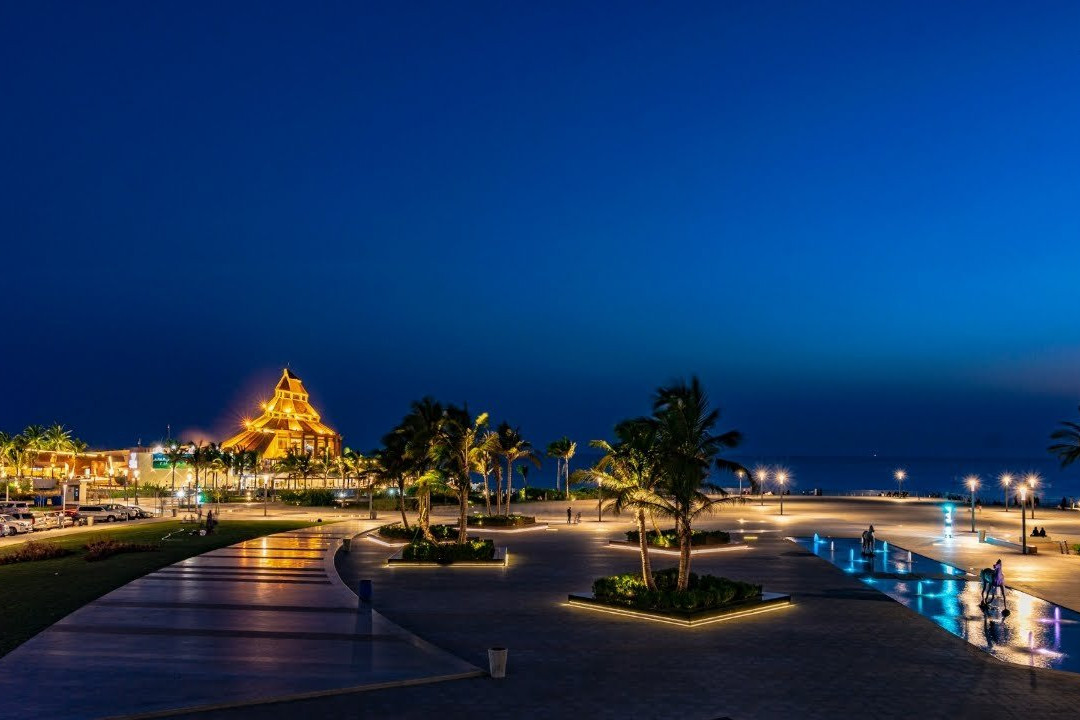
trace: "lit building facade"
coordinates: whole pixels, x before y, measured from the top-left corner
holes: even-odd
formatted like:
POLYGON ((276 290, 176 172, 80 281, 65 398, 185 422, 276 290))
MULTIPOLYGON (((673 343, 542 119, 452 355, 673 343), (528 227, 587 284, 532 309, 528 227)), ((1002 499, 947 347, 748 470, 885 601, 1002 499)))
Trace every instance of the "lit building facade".
POLYGON ((271 462, 285 457, 289 452, 310 453, 316 458, 341 456, 342 439, 340 434, 321 422, 321 416, 310 403, 309 394, 300 379, 288 369, 284 369, 275 389, 273 398, 262 406, 262 413, 258 418, 244 421, 244 430, 220 444, 223 450, 255 451, 264 462, 271 462))

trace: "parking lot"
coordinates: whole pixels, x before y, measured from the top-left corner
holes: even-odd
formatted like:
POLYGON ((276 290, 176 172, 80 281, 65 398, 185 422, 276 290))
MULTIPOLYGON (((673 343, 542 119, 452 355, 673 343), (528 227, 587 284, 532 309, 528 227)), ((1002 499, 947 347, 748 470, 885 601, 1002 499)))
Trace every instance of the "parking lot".
POLYGON ((34 507, 25 502, 9 503, 0 502, 0 548, 21 543, 31 539, 39 539, 59 536, 74 531, 84 530, 88 526, 100 527, 104 530, 116 526, 153 522, 161 518, 160 509, 155 507, 128 505, 113 502, 91 505, 70 506, 63 510, 54 507, 44 508, 34 507))

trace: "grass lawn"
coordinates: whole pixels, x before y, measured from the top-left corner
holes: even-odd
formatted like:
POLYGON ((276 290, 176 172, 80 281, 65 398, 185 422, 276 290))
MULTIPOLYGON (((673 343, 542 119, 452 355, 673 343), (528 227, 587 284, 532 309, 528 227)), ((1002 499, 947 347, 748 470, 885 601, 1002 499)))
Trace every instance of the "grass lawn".
MULTIPOLYGON (((213 535, 201 537, 183 534, 162 542, 164 536, 183 527, 193 527, 173 521, 73 534, 50 539, 47 535, 34 539, 51 542, 75 550, 76 554, 61 558, 0 566, 0 657, 29 638, 78 608, 137 578, 183 559, 249 539, 316 524, 302 521, 229 521, 221 522, 213 535), (86 562, 84 545, 91 539, 110 539, 119 541, 161 544, 158 551, 121 554, 96 562, 86 562)), ((0 548, 1 555, 10 548, 0 548)))

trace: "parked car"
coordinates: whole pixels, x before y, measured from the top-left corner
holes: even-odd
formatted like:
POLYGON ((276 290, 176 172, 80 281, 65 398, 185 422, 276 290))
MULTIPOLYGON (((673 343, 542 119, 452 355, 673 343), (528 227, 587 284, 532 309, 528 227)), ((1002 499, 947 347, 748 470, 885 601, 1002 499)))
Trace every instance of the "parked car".
POLYGON ((32 523, 33 522, 17 518, 10 514, 0 515, 0 520, 14 528, 14 532, 8 532, 7 534, 12 535, 19 533, 28 533, 32 531, 32 523))
POLYGON ((132 515, 130 508, 124 505, 113 503, 109 504, 105 504, 104 507, 114 511, 121 516, 123 516, 118 519, 125 520, 131 519, 132 515))
POLYGON ((46 512, 39 515, 35 518, 34 529, 35 531, 59 528, 68 527, 74 524, 74 520, 67 515, 61 512, 46 512))
POLYGON ((79 513, 79 508, 76 506, 68 506, 63 510, 63 514, 70 519, 73 524, 83 525, 87 521, 79 513))
POLYGON ((116 510, 114 506, 98 505, 81 505, 78 509, 78 514, 80 518, 92 518, 97 522, 112 522, 127 519, 127 513, 122 513, 116 510))
POLYGON ((150 509, 139 506, 126 506, 130 513, 131 518, 150 518, 157 517, 157 513, 150 509))
POLYGON ((0 503, 0 513, 9 514, 16 512, 28 512, 30 509, 30 503, 26 501, 8 501, 6 502, 0 503))
POLYGON ((34 513, 26 511, 14 511, 6 513, 8 515, 16 521, 26 523, 29 527, 31 531, 37 529, 36 525, 38 516, 34 513))
POLYGON ((20 526, 16 524, 13 518, 5 514, 0 514, 0 536, 12 536, 20 532, 20 526))

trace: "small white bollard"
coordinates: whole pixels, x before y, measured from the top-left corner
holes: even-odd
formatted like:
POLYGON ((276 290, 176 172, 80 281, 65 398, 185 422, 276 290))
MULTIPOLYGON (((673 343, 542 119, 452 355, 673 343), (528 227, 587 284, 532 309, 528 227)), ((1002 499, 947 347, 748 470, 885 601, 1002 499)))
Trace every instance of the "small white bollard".
POLYGON ((489 672, 491 677, 499 679, 505 678, 506 673, 508 649, 501 647, 494 647, 488 649, 489 663, 489 672))

